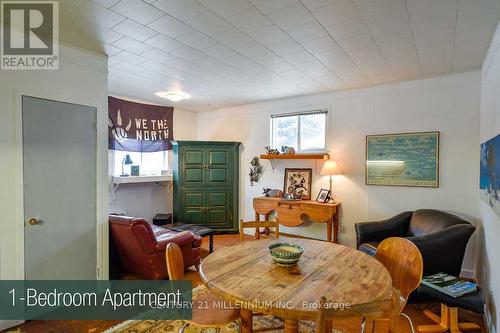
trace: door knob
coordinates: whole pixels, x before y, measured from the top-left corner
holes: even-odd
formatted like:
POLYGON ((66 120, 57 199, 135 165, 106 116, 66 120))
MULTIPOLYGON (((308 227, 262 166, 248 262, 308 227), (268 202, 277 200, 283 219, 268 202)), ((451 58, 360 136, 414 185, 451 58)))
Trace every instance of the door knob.
POLYGON ((38 225, 40 221, 37 219, 39 218, 33 217, 29 219, 28 222, 29 225, 38 225))

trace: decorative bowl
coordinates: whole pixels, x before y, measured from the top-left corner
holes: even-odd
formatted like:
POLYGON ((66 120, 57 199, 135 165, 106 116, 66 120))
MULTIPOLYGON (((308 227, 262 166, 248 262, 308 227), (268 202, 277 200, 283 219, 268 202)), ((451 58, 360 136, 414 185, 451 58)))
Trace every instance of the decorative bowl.
POLYGON ((272 258, 273 258, 274 262, 280 265, 284 266, 288 266, 295 265, 299 260, 304 250, 301 246, 296 244, 290 243, 276 243, 269 246, 269 250, 272 258))

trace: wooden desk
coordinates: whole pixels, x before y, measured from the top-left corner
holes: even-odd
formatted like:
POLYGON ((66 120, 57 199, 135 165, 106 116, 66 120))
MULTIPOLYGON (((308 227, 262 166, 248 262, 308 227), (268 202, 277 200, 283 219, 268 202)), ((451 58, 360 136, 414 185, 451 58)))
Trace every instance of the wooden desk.
POLYGON ((326 242, 307 239, 288 239, 283 237, 279 239, 302 245, 304 252, 298 264, 291 267, 283 267, 274 263, 269 253, 268 246, 277 241, 273 239, 264 239, 245 242, 220 249, 211 254, 200 264, 200 275, 202 280, 212 292, 230 301, 234 301, 243 307, 241 312, 243 333, 252 333, 252 312, 268 313, 285 319, 285 333, 297 333, 297 320, 317 320, 319 310, 317 306, 321 298, 325 296, 327 304, 338 304, 337 308, 333 306, 326 313, 328 320, 339 317, 346 317, 365 314, 388 309, 392 304, 391 296, 392 282, 390 275, 383 265, 374 258, 352 248, 326 242))
POLYGON ((263 214, 268 221, 269 215, 273 211, 277 213, 277 219, 282 226, 293 227, 299 226, 305 222, 306 217, 314 222, 327 224, 327 240, 330 242, 338 243, 339 221, 339 214, 341 203, 319 203, 315 201, 306 200, 294 201, 286 200, 282 198, 258 197, 253 199, 253 205, 256 216, 256 221, 260 221, 260 215, 263 214))

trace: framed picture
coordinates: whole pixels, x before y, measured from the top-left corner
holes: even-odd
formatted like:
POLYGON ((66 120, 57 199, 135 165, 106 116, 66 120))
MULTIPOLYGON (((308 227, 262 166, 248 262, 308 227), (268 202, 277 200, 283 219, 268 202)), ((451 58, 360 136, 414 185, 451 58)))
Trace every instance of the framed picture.
POLYGON ((312 173, 312 169, 286 168, 284 176, 284 194, 292 194, 296 196, 300 196, 301 199, 307 200, 311 200, 311 187, 312 173))
POLYGON ((329 200, 330 194, 330 190, 326 189, 321 189, 316 199, 316 201, 321 203, 325 203, 329 200))
POLYGON ((404 133, 377 135, 368 135, 366 138, 366 156, 365 177, 367 185, 409 186, 422 187, 439 187, 439 131, 431 132, 404 133))
POLYGON ((500 217, 500 183, 499 179, 500 171, 500 163, 496 163, 496 155, 500 156, 500 134, 485 142, 480 144, 480 173, 479 194, 479 198, 490 206, 495 213, 500 217))

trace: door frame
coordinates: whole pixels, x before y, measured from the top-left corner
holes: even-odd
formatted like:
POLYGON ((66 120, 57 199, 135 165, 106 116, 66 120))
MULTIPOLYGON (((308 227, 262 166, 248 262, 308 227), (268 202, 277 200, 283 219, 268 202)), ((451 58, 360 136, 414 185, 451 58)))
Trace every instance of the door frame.
POLYGON ((16 205, 16 229, 17 279, 21 280, 25 280, 25 239, 24 230, 25 226, 24 205, 23 152, 23 144, 22 101, 23 96, 45 99, 54 101, 91 107, 96 109, 96 203, 96 250, 97 256, 96 279, 105 280, 109 278, 108 239, 109 230, 107 209, 109 192, 108 191, 109 183, 107 153, 107 101, 103 101, 103 105, 96 105, 88 102, 85 98, 75 97, 68 97, 58 92, 50 91, 44 91, 22 88, 24 89, 14 89, 14 115, 15 169, 14 180, 16 189, 14 194, 16 205))

